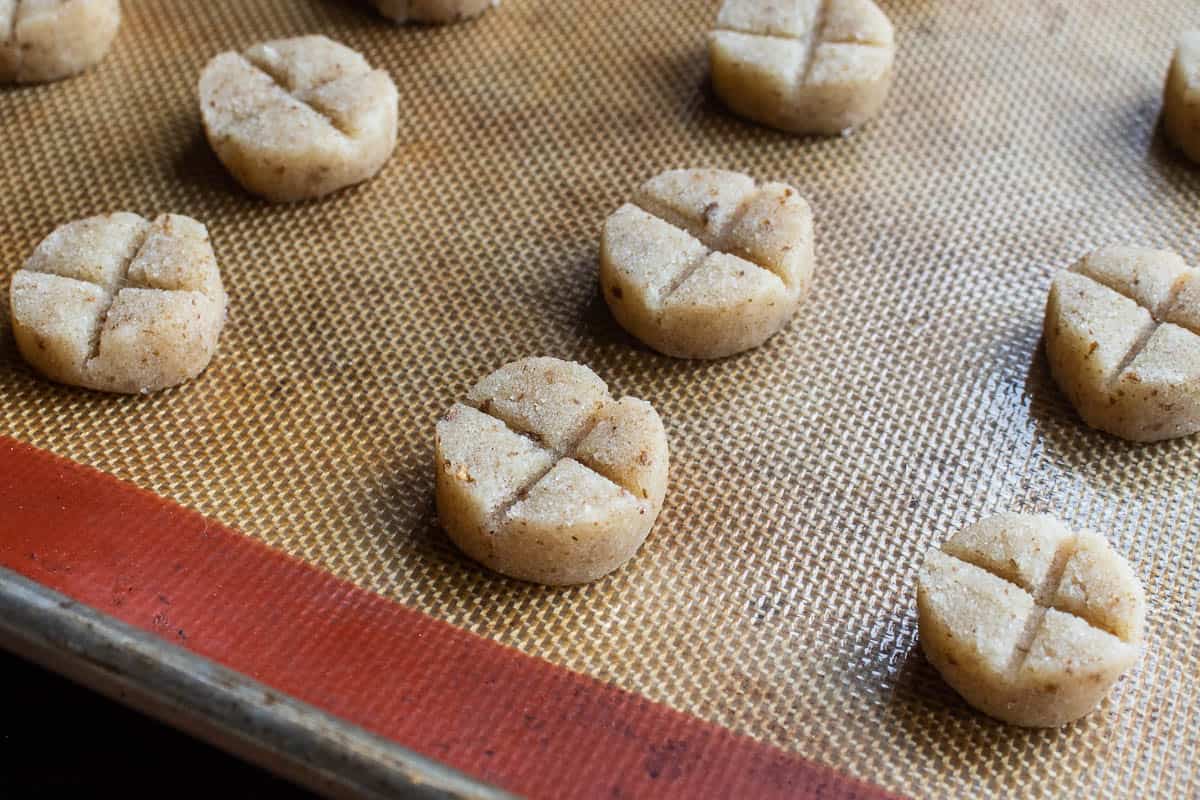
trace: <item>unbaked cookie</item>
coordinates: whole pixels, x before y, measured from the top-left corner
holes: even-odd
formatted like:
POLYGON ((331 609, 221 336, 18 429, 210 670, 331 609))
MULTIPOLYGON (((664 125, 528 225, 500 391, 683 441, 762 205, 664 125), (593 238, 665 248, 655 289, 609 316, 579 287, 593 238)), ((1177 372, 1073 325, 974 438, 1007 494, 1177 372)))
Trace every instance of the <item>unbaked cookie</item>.
POLYGON ((706 169, 667 171, 645 183, 633 199, 610 216, 603 228, 600 259, 600 281, 604 297, 618 322, 637 338, 664 354, 688 358, 718 358, 756 347, 787 324, 809 292, 814 268, 812 212, 796 189, 781 183, 756 184, 752 178, 739 173, 706 169))
POLYGON ((892 24, 872 0, 725 0, 708 40, 713 84, 716 94, 736 113, 764 124, 790 132, 804 134, 836 134, 860 125, 878 115, 892 82, 896 49, 892 24))
POLYGON ((272 201, 287 202, 325 195, 374 176, 392 154, 396 143, 398 119, 398 92, 390 76, 382 70, 372 69, 360 54, 323 36, 307 36, 258 44, 242 54, 227 52, 212 58, 200 77, 199 94, 203 121, 208 140, 223 164, 245 188, 272 201))
POLYGON ((1090 712, 1102 700, 1118 677, 1136 663, 1140 650, 1146 605, 1142 586, 1127 563, 1101 537, 1089 532, 1073 533, 1049 515, 1002 514, 984 520, 955 534, 941 549, 930 549, 918 580, 919 641, 929 661, 967 702, 995 718, 1018 725, 1043 727, 1064 725, 1090 712))
POLYGON ((1048 298, 1044 328, 1046 352, 1052 376, 1088 425, 1129 440, 1147 442, 1188 435, 1200 431, 1200 270, 1189 268, 1179 256, 1170 252, 1138 247, 1109 247, 1093 253, 1054 278, 1048 298))
POLYGON ((417 22, 437 24, 453 23, 478 16, 488 9, 498 4, 499 0, 371 0, 377 9, 384 15, 398 22, 417 22))
POLYGON ((51 82, 75 75, 98 63, 108 51, 120 27, 121 11, 119 0, 0 0, 0 82, 33 83, 51 82))
POLYGON ((603 381, 586 366, 543 356, 509 363, 477 383, 462 403, 456 403, 436 426, 436 496, 440 521, 452 540, 468 555, 493 570, 515 578, 551 585, 579 584, 595 580, 625 564, 642 545, 662 506, 668 477, 668 444, 662 423, 652 405, 634 398, 613 399, 603 381))
POLYGON ((226 296, 205 225, 185 216, 162 215, 152 223, 135 214, 122 212, 83 219, 60 227, 39 244, 22 269, 13 275, 10 295, 13 329, 20 352, 33 367, 54 381, 110 392, 147 393, 186 382, 204 370, 215 353, 225 318, 226 296))
POLYGON ((1192 161, 1200 161, 1200 31, 1189 31, 1181 36, 1170 67, 1164 93, 1163 113, 1165 133, 1192 161))

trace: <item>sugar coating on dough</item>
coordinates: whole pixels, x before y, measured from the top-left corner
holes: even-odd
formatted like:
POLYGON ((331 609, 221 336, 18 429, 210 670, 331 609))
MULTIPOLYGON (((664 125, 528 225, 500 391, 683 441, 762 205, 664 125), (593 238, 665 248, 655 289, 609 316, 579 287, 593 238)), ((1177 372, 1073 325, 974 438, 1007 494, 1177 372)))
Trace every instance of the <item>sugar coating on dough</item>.
POLYGON ((52 380, 98 390, 123 393, 146 393, 182 383, 204 371, 214 354, 225 318, 226 296, 205 225, 187 217, 166 214, 150 222, 135 214, 122 212, 83 219, 60 227, 43 240, 12 279, 10 297, 14 335, 22 355, 37 370, 52 380))
POLYGON ((108 51, 120 27, 121 9, 119 0, 0 0, 0 83, 39 83, 55 81, 75 75, 98 63, 108 51))
POLYGON ((795 188, 779 183, 756 185, 753 179, 740 173, 707 169, 665 171, 642 186, 633 199, 610 216, 603 228, 600 259, 600 279, 603 295, 618 322, 646 344, 668 355, 689 358, 718 358, 756 347, 787 324, 810 290, 814 266, 812 212, 795 188))
POLYGON ((487 567, 511 577, 551 585, 579 584, 599 579, 628 561, 642 544, 661 509, 666 490, 669 456, 665 431, 657 412, 646 402, 633 398, 614 399, 601 379, 584 365, 552 358, 531 358, 509 363, 483 379, 436 424, 437 508, 444 529, 461 550, 487 567))
POLYGON ((894 29, 888 17, 870 0, 725 0, 708 39, 713 88, 726 105, 742 116, 785 131, 804 134, 836 134, 856 127, 878 115, 892 82, 895 57, 894 29))
POLYGON ((499 0, 371 0, 376 8, 384 15, 397 22, 417 22, 435 24, 453 23, 475 17, 492 7, 499 5, 499 0))
POLYGON ((1170 66, 1164 92, 1163 110, 1164 128, 1168 138, 1192 160, 1200 162, 1200 31, 1189 31, 1181 35, 1170 66))
POLYGON ((1200 270, 1189 268, 1181 258, 1172 252, 1139 247, 1108 247, 1089 255, 1054 278, 1047 302, 1044 331, 1046 352, 1052 376, 1088 425, 1132 441, 1148 442, 1188 435, 1200 431, 1200 270))
POLYGON ((1006 513, 982 520, 956 534, 939 549, 929 550, 918 579, 918 610, 922 651, 943 677, 971 705, 1000 720, 1024 726, 1045 727, 1063 725, 1090 712, 1102 700, 1118 677, 1135 663, 1140 651, 1145 613, 1145 593, 1131 568, 1101 537, 1089 532, 1074 533, 1051 516, 1006 513))
POLYGON ((228 52, 216 56, 205 67, 198 85, 203 122, 208 141, 224 165, 245 188, 272 201, 287 202, 322 196, 374 176, 391 156, 396 144, 398 117, 398 92, 387 72, 372 68, 358 52, 320 35, 265 42, 240 53, 228 52))

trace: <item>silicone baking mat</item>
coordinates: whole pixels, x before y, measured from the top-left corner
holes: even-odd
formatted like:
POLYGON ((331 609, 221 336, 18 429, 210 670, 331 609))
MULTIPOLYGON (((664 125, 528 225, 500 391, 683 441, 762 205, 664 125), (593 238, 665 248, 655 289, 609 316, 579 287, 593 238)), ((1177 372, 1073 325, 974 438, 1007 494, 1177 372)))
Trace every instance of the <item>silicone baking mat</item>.
POLYGON ((1147 243, 1197 258, 1200 172, 1165 145, 1158 124, 1163 79, 1177 32, 1200 24, 1192 2, 884 2, 898 32, 898 77, 881 118, 845 138, 793 138, 727 115, 707 89, 704 36, 719 3, 509 0, 472 23, 440 28, 389 26, 364 3, 331 0, 135 1, 107 61, 81 78, 47 86, 0 90, 0 261, 4 283, 43 236, 61 222, 108 210, 188 213, 209 225, 232 305, 217 359, 198 381, 151 397, 114 397, 54 386, 23 365, 0 309, 0 432, 112 474, 190 507, 369 591, 466 630, 895 791, 926 797, 1194 796, 1200 793, 1200 640, 1197 636, 1200 437, 1143 447, 1085 429, 1049 379, 1039 340, 1043 304, 1051 273, 1105 242, 1147 243), (561 591, 500 579, 459 556, 438 529, 432 495, 433 423, 479 376, 512 359, 541 353, 586 362, 618 392, 650 400, 665 420, 672 447, 672 480, 663 514, 639 555, 611 578, 561 591), (941 681, 917 650, 913 582, 925 549, 982 515, 1006 509, 1049 511, 1106 535, 1143 577, 1150 603, 1147 654, 1095 714, 1058 731, 1005 727, 969 710, 941 681), (795 184, 814 207, 819 255, 815 294, 788 329, 751 353, 710 363, 671 360, 641 347, 614 325, 596 288, 598 232, 605 217, 651 174, 680 166, 718 166, 795 184), (201 135, 194 83, 210 55, 265 39, 320 32, 344 42, 392 73, 400 89, 400 146, 377 179, 321 201, 278 207, 247 196, 222 170, 201 135))

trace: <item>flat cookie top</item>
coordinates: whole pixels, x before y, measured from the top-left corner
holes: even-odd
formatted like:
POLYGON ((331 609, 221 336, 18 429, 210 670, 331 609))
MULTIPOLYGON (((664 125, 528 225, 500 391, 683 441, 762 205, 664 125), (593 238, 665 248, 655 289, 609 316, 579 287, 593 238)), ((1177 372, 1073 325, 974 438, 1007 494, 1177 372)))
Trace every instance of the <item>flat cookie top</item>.
POLYGON ((613 263, 626 272, 645 292, 647 305, 654 307, 683 302, 737 303, 760 283, 793 294, 799 294, 811 268, 812 217, 810 207, 794 188, 777 182, 757 186, 751 177, 739 173, 710 169, 670 170, 643 184, 633 201, 612 214, 606 225, 606 244, 613 263), (718 281, 728 273, 739 278, 735 281, 718 281))
POLYGON ((205 364, 224 320, 226 297, 206 228, 194 219, 177 215, 161 215, 152 223, 136 214, 120 212, 88 218, 63 225, 43 240, 12 280, 14 321, 29 331, 35 358, 49 358, 56 365, 52 371, 56 378, 92 388, 120 391, 163 387, 140 383, 155 359, 190 361, 179 353, 198 353, 205 364))
POLYGON ((837 82, 861 50, 891 50, 894 46, 894 29, 888 17, 870 0, 726 0, 719 13, 714 32, 738 34, 762 39, 758 46, 770 53, 770 61, 786 84, 799 87, 807 84, 837 82))
POLYGON ((376 116, 385 112, 392 93, 392 81, 385 71, 373 69, 359 53, 323 36, 316 35, 266 42, 250 48, 243 53, 221 53, 208 64, 201 79, 201 99, 205 120, 216 136, 238 136, 276 147, 301 151, 315 138, 327 144, 356 137, 370 128, 376 116))
MULTIPOLYGON (((72 0, 0 0, 0 42, 5 42, 12 38, 17 37, 22 25, 43 16, 51 16, 72 0)), ((90 0, 75 0, 79 2, 87 2, 90 0)))
POLYGON ((886 46, 894 43, 894 31, 890 22, 872 0, 726 0, 719 12, 715 29, 795 40, 815 46, 823 43, 856 44, 871 46, 886 46))
POLYGON ((1096 360, 1103 380, 1113 385, 1119 381, 1142 382, 1172 381, 1188 374, 1200 374, 1200 270, 1190 268, 1173 252, 1123 246, 1106 248, 1088 256, 1055 278, 1060 292, 1061 321, 1088 330, 1094 339, 1087 358, 1096 360))
POLYGON ((630 398, 614 401, 603 381, 585 366, 552 358, 530 358, 508 364, 480 381, 469 393, 465 404, 455 404, 438 428, 443 453, 460 472, 453 476, 476 495, 482 507, 489 509, 497 529, 507 522, 529 518, 544 524, 563 524, 611 512, 618 507, 629 507, 650 515, 662 498, 651 495, 655 472, 665 467, 640 422, 642 413, 653 413, 646 404, 630 398))
POLYGON ((1140 643, 1145 612, 1145 593, 1127 563, 1100 537, 1088 532, 1073 533, 1049 515, 1002 514, 982 521, 956 534, 938 550, 930 550, 920 580, 934 610, 961 642, 971 644, 983 662, 996 673, 1010 675, 1044 675, 1057 668, 1069 674, 1082 666, 1102 662, 1140 643))
POLYGON ((51 274, 97 284, 111 295, 126 287, 175 291, 198 291, 214 298, 220 290, 220 284, 206 229, 200 222, 182 215, 164 214, 150 222, 136 214, 119 212, 84 219, 60 227, 43 240, 24 265, 26 271, 51 274))
POLYGON ((224 302, 224 294, 217 266, 204 225, 186 216, 165 214, 150 222, 136 214, 119 212, 87 218, 61 226, 40 243, 19 272, 52 275, 94 285, 105 300, 94 309, 94 320, 98 329, 111 305, 123 290, 136 289, 166 292, 198 292, 211 300, 224 302))

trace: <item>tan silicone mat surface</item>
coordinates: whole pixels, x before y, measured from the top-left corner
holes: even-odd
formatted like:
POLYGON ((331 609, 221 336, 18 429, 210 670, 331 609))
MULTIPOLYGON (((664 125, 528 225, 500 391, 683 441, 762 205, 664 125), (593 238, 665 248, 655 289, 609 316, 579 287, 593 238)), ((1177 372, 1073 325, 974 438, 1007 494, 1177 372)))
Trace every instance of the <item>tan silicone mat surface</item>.
POLYGON ((900 791, 928 797, 1195 796, 1200 792, 1200 638, 1197 634, 1200 438, 1135 447, 1084 428, 1051 383, 1039 349, 1042 308, 1051 273, 1102 242, 1139 242, 1198 256, 1200 171, 1173 155, 1158 130, 1161 85, 1177 31, 1200 24, 1200 8, 1188 0, 1144 2, 886 2, 899 34, 899 76, 881 119, 848 138, 800 140, 728 116, 708 94, 703 40, 717 1, 508 0, 475 22, 447 28, 393 27, 350 0, 135 0, 109 59, 85 77, 50 86, 0 90, 0 260, 3 283, 56 224, 101 211, 184 212, 209 224, 233 304, 219 355, 200 380, 152 397, 109 397, 42 382, 22 364, 0 310, 0 431, 116 474, 193 507, 375 591, 464 627, 900 791), (611 578, 581 589, 550 590, 493 577, 458 556, 436 526, 431 489, 434 420, 476 379, 507 360, 536 353, 587 362, 615 389, 653 401, 672 437, 672 483, 662 518, 638 557, 611 578), (1060 731, 1029 732, 996 724, 964 707, 915 650, 914 577, 925 549, 983 514, 1005 509, 1047 510, 1105 533, 1133 562, 1151 597, 1148 654, 1096 714, 1060 731), (616 328, 596 290, 596 254, 600 224, 639 182, 665 168, 704 164, 795 183, 815 208, 819 259, 815 295, 789 329, 756 351, 715 363, 678 362, 642 349, 616 328), (246 196, 225 174, 202 138, 194 86, 212 54, 271 37, 329 33, 391 71, 401 91, 401 145, 378 179, 320 202, 275 207, 246 196))

